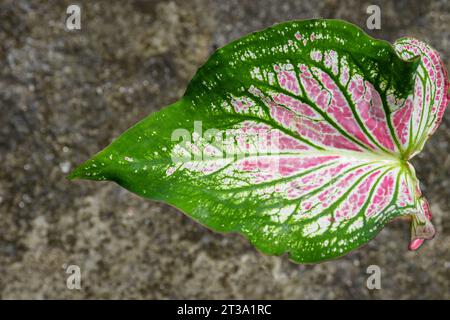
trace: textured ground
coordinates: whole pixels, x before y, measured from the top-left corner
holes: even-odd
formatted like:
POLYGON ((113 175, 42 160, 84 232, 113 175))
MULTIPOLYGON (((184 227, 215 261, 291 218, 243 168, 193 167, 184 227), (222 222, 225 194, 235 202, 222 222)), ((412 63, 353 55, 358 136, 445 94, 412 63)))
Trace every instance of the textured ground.
MULTIPOLYGON (((178 99, 195 71, 215 49, 247 33, 285 20, 319 17, 343 18, 365 27, 367 1, 252 1, 248 0, 136 1, 82 1, 82 31, 69 32, 64 29, 65 11, 69 1, 32 1, 2 0, 0 7, 0 298, 257 298, 293 299, 298 298, 415 298, 450 299, 450 111, 446 114, 443 123, 422 154, 413 161, 434 214, 437 236, 418 252, 408 252, 409 224, 398 221, 391 224, 370 244, 339 260, 315 265, 295 265, 283 257, 264 257, 239 235, 213 233, 167 205, 141 199, 113 184, 82 181, 70 182, 63 178, 69 170, 104 147, 116 136, 144 116, 178 99), (82 290, 73 291, 66 288, 64 264, 79 264, 82 275, 82 290), (372 264, 380 265, 382 272, 382 289, 371 291, 366 288, 366 267, 372 264)), ((431 1, 415 1, 369 2, 379 4, 382 10, 382 29, 370 33, 374 36, 392 41, 404 35, 415 36, 437 48, 450 70, 450 4, 447 0, 431 1)))

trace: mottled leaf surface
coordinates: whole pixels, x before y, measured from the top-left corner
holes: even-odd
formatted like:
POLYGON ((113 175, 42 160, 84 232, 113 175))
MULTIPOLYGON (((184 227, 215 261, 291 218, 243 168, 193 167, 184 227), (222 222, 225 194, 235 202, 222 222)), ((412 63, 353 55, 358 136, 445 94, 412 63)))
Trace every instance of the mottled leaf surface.
POLYGON ((194 77, 182 99, 143 120, 128 130, 104 150, 75 170, 70 177, 97 180, 111 180, 144 197, 163 201, 175 206, 199 222, 217 231, 229 231, 242 233, 260 250, 269 254, 289 253, 290 258, 298 262, 316 262, 340 256, 372 239, 387 222, 398 216, 410 215, 412 219, 411 249, 416 249, 424 240, 433 237, 434 233, 427 202, 421 194, 415 172, 408 160, 419 152, 441 121, 447 102, 448 78, 438 54, 423 42, 407 38, 398 40, 393 46, 387 42, 373 39, 352 24, 335 20, 307 20, 283 23, 240 39, 216 51, 194 77))

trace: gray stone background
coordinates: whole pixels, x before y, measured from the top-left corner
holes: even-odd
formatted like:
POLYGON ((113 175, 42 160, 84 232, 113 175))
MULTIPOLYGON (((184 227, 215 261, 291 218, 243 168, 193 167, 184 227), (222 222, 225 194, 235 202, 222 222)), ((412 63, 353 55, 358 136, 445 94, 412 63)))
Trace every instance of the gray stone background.
POLYGON ((414 36, 431 44, 440 52, 448 68, 450 61, 450 5, 449 1, 313 1, 196 0, 164 1, 78 1, 82 8, 81 31, 67 32, 64 27, 66 7, 73 1, 47 1, 1 0, 0 8, 0 298, 147 298, 178 298, 371 299, 395 298, 406 299, 449 299, 450 181, 450 112, 446 113, 443 123, 420 156, 413 160, 432 208, 437 235, 418 252, 408 252, 409 222, 399 221, 392 222, 368 245, 338 260, 315 265, 296 265, 286 258, 261 255, 240 235, 213 233, 167 205, 142 199, 110 182, 69 181, 64 178, 68 171, 107 145, 115 137, 141 118, 177 100, 182 95, 195 70, 203 64, 214 49, 246 34, 285 20, 320 17, 345 19, 365 28, 368 4, 378 4, 382 10, 382 30, 368 32, 373 36, 391 41, 405 35, 414 36), (81 290, 67 290, 63 265, 78 264, 82 272, 81 290), (380 265, 382 272, 382 289, 370 291, 366 287, 366 268, 372 264, 380 265))

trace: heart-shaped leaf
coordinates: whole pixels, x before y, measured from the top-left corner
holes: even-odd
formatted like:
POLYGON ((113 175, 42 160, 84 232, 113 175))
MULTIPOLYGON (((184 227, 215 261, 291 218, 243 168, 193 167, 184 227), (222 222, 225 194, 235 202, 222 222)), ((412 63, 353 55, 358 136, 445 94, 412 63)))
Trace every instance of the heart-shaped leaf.
POLYGON ((423 42, 407 38, 398 40, 392 47, 388 42, 373 39, 352 24, 335 20, 309 20, 283 23, 240 39, 216 51, 194 77, 181 100, 149 116, 128 130, 104 150, 75 170, 69 177, 97 180, 111 180, 144 197, 167 202, 213 230, 243 233, 260 250, 269 254, 289 253, 290 258, 297 262, 315 262, 340 256, 367 242, 377 234, 387 222, 398 216, 408 215, 412 217, 412 236, 410 248, 415 249, 425 240, 434 236, 427 201, 422 197, 414 170, 407 161, 421 150, 425 142, 438 126, 447 103, 448 78, 437 53, 423 42))

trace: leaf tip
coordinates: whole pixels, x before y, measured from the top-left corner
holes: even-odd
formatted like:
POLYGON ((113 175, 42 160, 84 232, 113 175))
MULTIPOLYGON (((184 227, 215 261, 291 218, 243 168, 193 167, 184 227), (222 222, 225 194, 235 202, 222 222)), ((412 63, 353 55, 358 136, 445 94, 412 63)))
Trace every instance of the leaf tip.
POLYGON ((97 161, 95 157, 89 160, 88 160, 77 167, 68 175, 67 174, 66 179, 70 180, 81 179, 101 181, 102 180, 107 180, 105 174, 104 169, 105 163, 97 161))
POLYGON ((78 166, 68 174, 65 178, 70 181, 77 179, 81 179, 86 178, 86 174, 84 174, 84 172, 86 169, 86 163, 84 163, 78 166))
POLYGON ((65 177, 66 179, 70 181, 72 180, 79 179, 80 177, 79 167, 76 168, 70 172, 70 174, 65 177))

